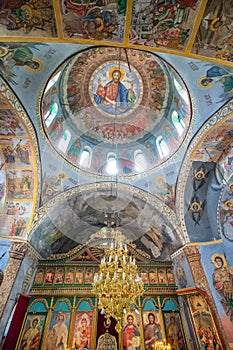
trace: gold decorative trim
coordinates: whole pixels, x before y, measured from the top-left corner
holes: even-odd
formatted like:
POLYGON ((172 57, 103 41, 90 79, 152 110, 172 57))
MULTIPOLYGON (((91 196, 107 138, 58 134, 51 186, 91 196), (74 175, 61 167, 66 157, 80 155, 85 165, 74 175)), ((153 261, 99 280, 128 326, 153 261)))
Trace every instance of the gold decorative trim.
POLYGON ((34 305, 39 302, 43 303, 47 311, 49 310, 49 306, 47 300, 44 298, 36 298, 38 299, 34 299, 29 305, 27 309, 27 313, 33 306, 34 305))
POLYGON ((89 297, 84 298, 80 299, 75 307, 75 310, 77 310, 82 302, 85 301, 87 301, 90 305, 93 310, 94 310, 95 306, 93 303, 92 299, 89 297))
POLYGON ((60 302, 65 302, 67 304, 70 311, 72 310, 72 306, 70 300, 69 301, 68 297, 62 297, 64 298, 59 298, 59 300, 58 300, 53 304, 52 309, 53 310, 55 310, 57 306, 58 306, 60 302))

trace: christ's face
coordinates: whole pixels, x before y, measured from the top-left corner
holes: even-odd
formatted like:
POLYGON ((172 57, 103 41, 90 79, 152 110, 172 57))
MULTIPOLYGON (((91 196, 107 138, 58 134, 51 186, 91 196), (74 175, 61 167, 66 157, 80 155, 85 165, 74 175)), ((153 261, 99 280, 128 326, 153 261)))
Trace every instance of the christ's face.
POLYGON ((132 325, 133 323, 133 317, 132 316, 128 316, 127 320, 129 325, 132 325))
POLYGON ((156 321, 155 320, 153 315, 149 315, 149 318, 148 319, 150 324, 152 324, 156 321))
POLYGON ((112 76, 113 82, 118 83, 120 80, 120 75, 121 77, 120 72, 116 71, 115 71, 112 76))

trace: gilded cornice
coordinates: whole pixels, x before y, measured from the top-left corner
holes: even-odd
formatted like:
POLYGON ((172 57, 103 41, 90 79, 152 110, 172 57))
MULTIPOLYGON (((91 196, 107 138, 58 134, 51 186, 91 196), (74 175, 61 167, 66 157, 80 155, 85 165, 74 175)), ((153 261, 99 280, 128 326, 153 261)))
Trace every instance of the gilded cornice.
MULTIPOLYGON (((66 298, 70 296, 85 296, 94 297, 96 296, 92 294, 92 286, 90 285, 91 286, 79 287, 64 287, 54 288, 48 287, 44 288, 40 287, 33 287, 30 292, 30 296, 33 297, 39 296, 50 297, 62 296, 62 297, 66 298)), ((162 295, 176 295, 176 287, 174 286, 161 286, 155 285, 157 286, 145 286, 144 296, 153 295, 161 296, 162 295)))

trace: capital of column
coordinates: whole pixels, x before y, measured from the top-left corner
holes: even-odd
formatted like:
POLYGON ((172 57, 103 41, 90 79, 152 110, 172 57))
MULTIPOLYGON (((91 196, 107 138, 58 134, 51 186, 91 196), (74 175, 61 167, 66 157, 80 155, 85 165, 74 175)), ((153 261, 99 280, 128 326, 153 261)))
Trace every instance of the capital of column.
POLYGON ((27 242, 12 242, 12 247, 9 253, 10 257, 10 258, 18 260, 22 260, 27 252, 28 248, 28 246, 27 242))

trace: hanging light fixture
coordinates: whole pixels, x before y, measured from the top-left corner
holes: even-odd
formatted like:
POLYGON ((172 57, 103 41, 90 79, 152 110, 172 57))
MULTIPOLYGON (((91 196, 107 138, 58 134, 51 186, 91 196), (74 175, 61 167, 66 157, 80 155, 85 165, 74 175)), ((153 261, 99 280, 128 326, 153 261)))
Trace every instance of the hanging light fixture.
MULTIPOLYGON (((98 307, 104 315, 105 313, 107 325, 111 322, 110 317, 113 317, 117 321, 115 328, 118 333, 122 330, 122 320, 124 315, 128 310, 132 310, 135 306, 137 298, 143 294, 144 286, 139 276, 135 259, 132 255, 129 254, 126 242, 126 237, 117 229, 115 230, 111 227, 119 225, 121 220, 117 214, 118 210, 108 210, 104 215, 104 222, 108 228, 104 228, 99 232, 100 237, 105 237, 107 242, 111 242, 105 250, 104 248, 104 255, 99 266, 99 274, 94 276, 94 281, 92 285, 92 292, 96 295, 98 302, 98 307), (108 234, 105 234, 105 229, 107 230, 108 234)), ((118 106, 115 103, 114 131, 112 141, 112 147, 115 151, 116 159, 109 165, 114 165, 111 170, 111 175, 115 177, 115 187, 116 193, 115 198, 118 199, 118 161, 119 163, 117 148, 118 140, 116 134, 116 124, 118 116, 117 110, 118 106)), ((118 69, 121 70, 121 49, 119 49, 118 65, 118 69)), ((131 72, 131 70, 126 49, 125 51, 126 61, 131 72)), ((111 196, 113 199, 112 192, 112 185, 111 188, 111 196)), ((98 233, 94 236, 97 237, 98 233)))
POLYGON ((134 256, 128 254, 127 246, 124 242, 124 237, 121 232, 117 230, 112 235, 113 239, 110 248, 105 249, 105 254, 101 261, 99 268, 99 275, 95 276, 91 291, 97 296, 98 302, 98 307, 105 315, 107 319, 107 323, 110 322, 110 317, 114 317, 117 323, 115 328, 117 332, 120 332, 122 327, 121 325, 123 316, 128 310, 132 310, 134 308, 137 298, 143 294, 144 288, 143 284, 139 276, 134 256))

